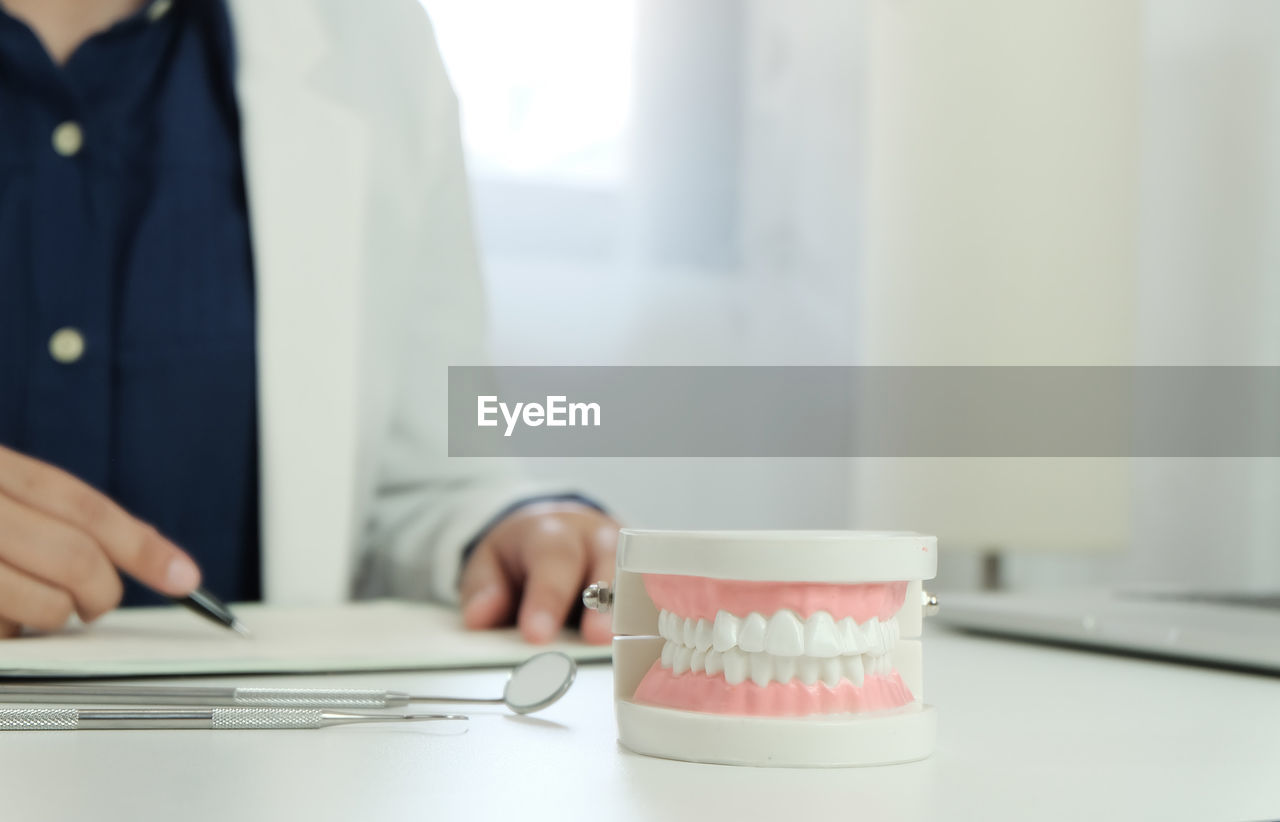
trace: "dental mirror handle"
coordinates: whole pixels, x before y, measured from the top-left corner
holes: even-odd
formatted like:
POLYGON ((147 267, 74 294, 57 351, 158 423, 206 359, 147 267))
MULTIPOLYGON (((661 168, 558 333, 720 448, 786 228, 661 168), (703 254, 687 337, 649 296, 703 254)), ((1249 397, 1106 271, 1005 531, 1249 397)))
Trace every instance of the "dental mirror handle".
POLYGON ((410 695, 408 698, 408 703, 469 704, 505 704, 505 699, 501 698, 468 698, 448 697, 414 696, 410 695))
POLYGON ((226 730, 269 729, 313 729, 343 724, 447 720, 466 720, 466 716, 435 714, 367 714, 331 711, 307 708, 213 708, 0 708, 0 731, 25 730, 203 729, 226 730))
POLYGON ((303 689, 161 686, 82 684, 17 684, 0 684, 0 702, 64 702, 109 704, 188 705, 256 707, 333 708, 382 708, 407 706, 412 698, 409 694, 396 691, 353 689, 303 689))
POLYGON ((502 704, 502 699, 472 699, 445 697, 420 697, 397 691, 354 689, 302 689, 115 685, 88 684, 44 684, 35 685, 0 684, 0 702, 64 702, 108 704, 185 705, 300 708, 378 708, 403 707, 415 702, 502 704))

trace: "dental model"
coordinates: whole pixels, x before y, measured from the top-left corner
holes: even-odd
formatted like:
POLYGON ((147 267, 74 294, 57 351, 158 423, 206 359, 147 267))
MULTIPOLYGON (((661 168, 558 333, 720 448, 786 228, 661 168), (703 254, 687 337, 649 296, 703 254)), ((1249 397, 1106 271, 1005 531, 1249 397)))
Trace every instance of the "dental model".
POLYGON ((935 710, 922 702, 921 616, 928 599, 920 583, 936 574, 936 538, 907 532, 666 532, 625 529, 619 540, 616 580, 612 588, 597 583, 583 594, 588 607, 613 608, 615 701, 620 743, 636 752, 669 758, 728 764, 791 766, 849 766, 913 761, 930 755, 935 737, 935 710))

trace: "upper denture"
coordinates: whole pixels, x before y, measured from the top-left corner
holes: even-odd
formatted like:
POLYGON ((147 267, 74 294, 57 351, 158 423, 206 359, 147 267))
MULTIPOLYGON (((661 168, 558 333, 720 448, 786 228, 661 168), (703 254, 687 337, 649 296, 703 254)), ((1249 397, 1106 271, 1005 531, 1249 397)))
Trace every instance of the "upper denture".
POLYGON ((860 625, 848 616, 838 622, 827 612, 815 612, 805 621, 789 610, 778 611, 769 616, 755 612, 742 618, 721 610, 713 620, 686 618, 664 609, 659 614, 658 635, 676 644, 705 654, 709 651, 721 653, 734 649, 749 653, 764 653, 778 657, 806 656, 821 659, 853 654, 882 655, 892 650, 900 635, 895 618, 882 621, 875 617, 860 625))
POLYGON ((849 584, 800 582, 769 582, 715 579, 704 577, 662 574, 644 574, 644 583, 647 593, 658 608, 678 613, 685 618, 714 620, 720 609, 742 617, 754 612, 771 615, 785 608, 806 621, 815 612, 825 611, 836 621, 849 617, 861 624, 874 617, 884 621, 896 614, 905 599, 907 582, 882 582, 849 584))

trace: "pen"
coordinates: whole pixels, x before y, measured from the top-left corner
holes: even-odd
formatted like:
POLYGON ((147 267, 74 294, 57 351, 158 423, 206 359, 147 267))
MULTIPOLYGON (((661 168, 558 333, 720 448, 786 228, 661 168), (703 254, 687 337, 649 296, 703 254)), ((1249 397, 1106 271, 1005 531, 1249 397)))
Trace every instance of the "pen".
POLYGON ((227 730, 266 729, 311 729, 343 724, 387 722, 450 720, 467 720, 465 715, 435 714, 373 714, 342 712, 305 708, 141 708, 119 709, 87 708, 0 708, 0 731, 20 730, 93 730, 202 729, 227 730))
POLYGON ((199 615, 216 622, 234 631, 246 638, 252 635, 248 628, 237 618, 224 603, 205 588, 200 587, 184 598, 173 598, 173 601, 188 608, 199 615))

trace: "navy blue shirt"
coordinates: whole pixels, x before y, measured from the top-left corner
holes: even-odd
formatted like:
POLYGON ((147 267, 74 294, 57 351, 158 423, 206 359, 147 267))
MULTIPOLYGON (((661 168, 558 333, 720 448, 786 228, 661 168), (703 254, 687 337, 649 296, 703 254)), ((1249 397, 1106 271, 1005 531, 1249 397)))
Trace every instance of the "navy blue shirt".
MULTIPOLYGON (((53 63, 29 27, 0 10, 0 443, 66 469, 106 493, 194 555, 212 592, 234 601, 260 597, 259 564, 254 285, 233 78, 233 50, 226 10, 218 0, 178 0, 149 7, 82 44, 63 67, 53 63)), ((156 601, 155 595, 129 583, 126 602, 156 601)))

